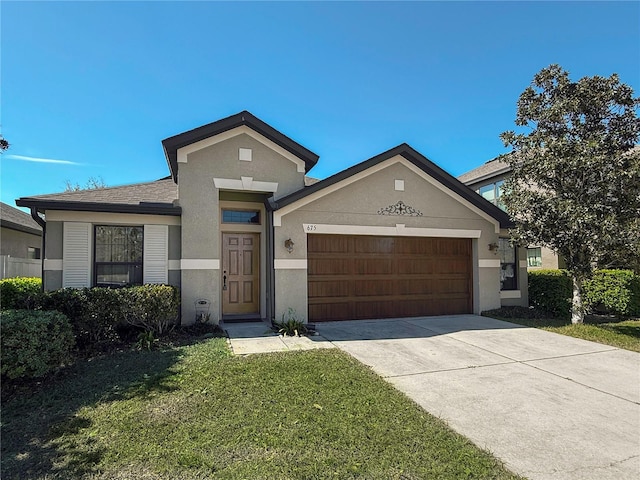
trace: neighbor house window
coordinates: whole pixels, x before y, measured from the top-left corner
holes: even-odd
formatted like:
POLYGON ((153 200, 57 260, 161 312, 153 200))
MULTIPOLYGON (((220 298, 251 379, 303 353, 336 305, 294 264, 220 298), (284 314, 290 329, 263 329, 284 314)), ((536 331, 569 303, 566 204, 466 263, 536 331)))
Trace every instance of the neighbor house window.
POLYGON ((501 270, 501 290, 517 290, 517 262, 516 247, 512 245, 508 239, 504 238, 499 238, 499 247, 501 270))
POLYGON ((541 267, 542 265, 541 250, 540 246, 535 248, 527 248, 527 263, 528 267, 541 267))
POLYGON ((501 198, 503 193, 504 180, 498 181, 478 188, 476 191, 479 194, 484 198, 505 211, 505 208, 501 198))
POLYGON ((95 226, 95 269, 95 286, 118 286, 139 285, 143 284, 143 226, 95 226))
POLYGON ((222 209, 222 223, 231 223, 254 224, 260 224, 260 212, 256 210, 236 210, 222 209))
POLYGON ((40 259, 41 257, 41 252, 40 248, 32 247, 28 247, 27 256, 28 259, 40 259))

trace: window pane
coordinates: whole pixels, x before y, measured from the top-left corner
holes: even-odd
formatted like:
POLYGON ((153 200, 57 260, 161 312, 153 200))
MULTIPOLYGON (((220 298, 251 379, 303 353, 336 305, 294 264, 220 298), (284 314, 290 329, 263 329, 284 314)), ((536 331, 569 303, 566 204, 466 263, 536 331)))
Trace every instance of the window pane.
POLYGON ((504 238, 499 238, 499 248, 501 264, 501 290, 517 290, 517 274, 518 272, 516 260, 516 248, 510 244, 509 240, 504 238))
POLYGON ((135 226, 95 226, 95 276, 97 285, 118 286, 137 284, 142 284, 143 276, 143 227, 135 226))
POLYGON ((260 224, 260 211, 233 210, 222 210, 222 221, 225 223, 235 223, 256 224, 260 224))
POLYGON ((508 239, 500 238, 499 241, 499 249, 501 257, 501 263, 515 263, 515 249, 510 243, 508 239))
POLYGON ((111 264, 100 264, 96 266, 96 282, 97 286, 101 286, 118 287, 130 285, 138 285, 142 284, 142 269, 141 265, 111 264))
POLYGON ((486 185, 482 187, 480 187, 479 192, 481 196, 488 200, 492 202, 495 200, 495 191, 494 184, 489 184, 491 185, 486 185))
POLYGON ((538 267, 542 266, 541 252, 541 248, 531 248, 527 249, 527 261, 529 267, 538 267))

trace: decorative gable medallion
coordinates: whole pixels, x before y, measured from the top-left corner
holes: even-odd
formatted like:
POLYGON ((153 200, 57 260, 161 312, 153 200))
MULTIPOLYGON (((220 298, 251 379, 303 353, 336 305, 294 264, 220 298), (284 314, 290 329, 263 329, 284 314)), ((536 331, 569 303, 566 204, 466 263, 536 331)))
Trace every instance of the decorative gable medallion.
POLYGON ((381 209, 376 212, 380 215, 386 215, 409 216, 418 217, 424 215, 420 211, 406 204, 402 201, 398 201, 397 203, 381 209))

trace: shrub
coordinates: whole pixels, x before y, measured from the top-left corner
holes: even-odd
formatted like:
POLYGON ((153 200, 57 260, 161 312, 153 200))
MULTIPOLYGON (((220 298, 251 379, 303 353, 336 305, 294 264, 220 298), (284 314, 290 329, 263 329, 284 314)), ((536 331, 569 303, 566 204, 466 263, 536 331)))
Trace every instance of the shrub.
POLYGON ((166 285, 148 285, 119 289, 121 297, 123 316, 129 324, 153 332, 158 335, 162 335, 175 326, 178 317, 179 295, 177 288, 166 285))
POLYGON ((46 293, 43 302, 43 309, 59 311, 68 317, 72 326, 79 348, 85 349, 97 344, 108 343, 118 340, 117 327, 122 321, 121 300, 117 290, 105 288, 86 288, 80 289, 67 288, 46 293))
POLYGON ((42 294, 42 279, 33 277, 19 277, 0 280, 0 304, 2 309, 33 309, 38 307, 42 294))
POLYGON ((571 309, 572 289, 572 281, 567 271, 563 270, 540 270, 528 272, 529 290, 529 299, 530 305, 542 311, 554 316, 564 318, 569 317, 571 309))
POLYGON ((57 368, 70 359, 70 353, 74 343, 73 333, 68 318, 61 313, 52 311, 16 310, 7 310, 2 312, 0 321, 2 330, 1 341, 1 374, 12 379, 24 377, 40 377, 57 368))
POLYGON ((611 314, 621 317, 636 316, 640 315, 640 276, 629 270, 600 270, 594 273, 593 278, 585 282, 584 286, 585 298, 585 302, 590 310, 597 313, 611 314))

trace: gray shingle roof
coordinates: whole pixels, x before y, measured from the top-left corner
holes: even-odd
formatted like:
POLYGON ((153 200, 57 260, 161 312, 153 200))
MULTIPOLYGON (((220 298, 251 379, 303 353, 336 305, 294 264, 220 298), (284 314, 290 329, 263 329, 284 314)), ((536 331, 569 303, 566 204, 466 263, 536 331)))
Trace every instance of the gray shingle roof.
POLYGON ((477 182, 508 172, 511 168, 506 163, 498 159, 493 159, 476 168, 457 177, 458 180, 467 185, 477 182))
POLYGON ((42 227, 36 223, 30 215, 5 203, 0 202, 0 223, 2 227, 8 228, 38 235, 42 235, 42 227))
POLYGON ((166 178, 151 182, 111 187, 50 194, 19 198, 16 202, 18 206, 33 206, 43 209, 81 210, 88 211, 110 211, 128 213, 151 213, 180 214, 180 209, 172 204, 178 197, 178 188, 171 178, 166 178))

